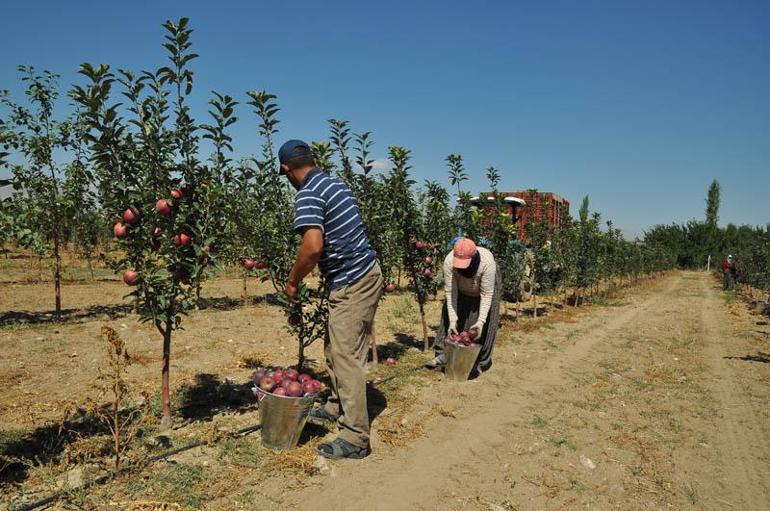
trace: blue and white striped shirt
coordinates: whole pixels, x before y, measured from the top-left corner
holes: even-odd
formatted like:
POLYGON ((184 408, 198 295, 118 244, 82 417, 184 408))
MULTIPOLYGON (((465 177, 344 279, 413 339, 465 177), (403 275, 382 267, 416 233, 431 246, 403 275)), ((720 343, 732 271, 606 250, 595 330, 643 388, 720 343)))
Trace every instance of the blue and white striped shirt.
POLYGON ((366 274, 376 263, 376 253, 370 246, 356 201, 347 185, 339 179, 328 175, 318 169, 314 169, 307 176, 295 199, 295 212, 294 229, 301 234, 306 227, 320 227, 324 233, 324 247, 318 264, 330 289, 337 289, 354 283, 366 274))

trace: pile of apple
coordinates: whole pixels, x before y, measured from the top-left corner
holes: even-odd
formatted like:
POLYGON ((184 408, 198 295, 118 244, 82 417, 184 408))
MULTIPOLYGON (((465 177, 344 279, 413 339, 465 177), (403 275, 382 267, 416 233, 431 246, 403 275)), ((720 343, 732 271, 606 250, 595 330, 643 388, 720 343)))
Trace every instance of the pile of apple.
POLYGON ((322 384, 311 376, 307 374, 300 373, 295 369, 291 368, 287 369, 277 369, 270 371, 259 367, 250 377, 256 386, 252 389, 257 396, 261 392, 286 397, 297 398, 314 394, 320 392, 322 388, 322 384))
POLYGON ((453 334, 448 337, 447 341, 457 345, 464 346, 476 346, 477 344, 475 341, 475 331, 466 330, 458 334, 453 334))

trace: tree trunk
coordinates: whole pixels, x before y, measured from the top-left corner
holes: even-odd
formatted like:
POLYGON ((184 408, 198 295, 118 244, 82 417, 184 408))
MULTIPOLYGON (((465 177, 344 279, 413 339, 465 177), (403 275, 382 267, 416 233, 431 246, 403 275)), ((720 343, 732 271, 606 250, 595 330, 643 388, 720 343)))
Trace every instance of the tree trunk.
POLYGON ((55 309, 57 318, 61 318, 61 258, 58 233, 54 237, 54 270, 55 292, 55 309))
POLYGON ((304 344, 300 338, 299 344, 298 355, 297 371, 302 371, 302 369, 304 365, 305 360, 304 349, 305 348, 304 344))
POLYGON ((172 419, 170 405, 169 376, 171 339, 172 331, 171 324, 166 322, 163 337, 163 362, 162 371, 161 394, 162 414, 161 429, 166 430, 170 429, 172 425, 172 419))
POLYGON ((371 328, 370 335, 370 344, 372 352, 372 361, 373 365, 377 366, 379 361, 378 356, 376 340, 376 334, 375 325, 373 321, 371 328))
POLYGON ((520 308, 521 304, 520 300, 517 299, 516 304, 516 312, 515 321, 518 322, 521 313, 521 309, 520 308))
POLYGON ((199 278, 197 279, 196 280, 196 288, 195 292, 196 294, 196 298, 195 309, 199 311, 199 306, 201 298, 201 294, 202 282, 200 278, 199 278))
POLYGON ((537 318, 537 297, 535 293, 532 294, 533 310, 533 318, 537 318))
POLYGON ((423 303, 419 303, 419 307, 421 318, 423 334, 424 351, 428 351, 430 347, 429 345, 428 332, 427 322, 423 303))
POLYGON ((248 297, 247 284, 247 277, 244 273, 242 283, 242 295, 243 307, 247 306, 248 297))
POLYGON ((115 456, 115 474, 119 473, 120 465, 120 461, 121 447, 120 442, 121 436, 120 409, 122 397, 123 386, 121 385, 120 368, 121 361, 117 361, 114 365, 113 388, 115 393, 115 397, 113 409, 113 437, 115 456))

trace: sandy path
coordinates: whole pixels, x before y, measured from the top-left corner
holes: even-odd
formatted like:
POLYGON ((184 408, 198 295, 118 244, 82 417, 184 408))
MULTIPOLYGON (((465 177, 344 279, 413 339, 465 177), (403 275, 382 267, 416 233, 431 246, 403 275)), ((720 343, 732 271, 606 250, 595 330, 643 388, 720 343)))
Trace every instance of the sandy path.
POLYGON ((438 416, 429 422, 424 436, 405 449, 381 448, 366 460, 331 463, 331 475, 313 478, 305 489, 274 497, 285 506, 299 509, 392 510, 427 509, 566 509, 585 507, 600 509, 766 509, 770 502, 767 435, 757 421, 764 421, 756 399, 748 401, 735 375, 744 368, 723 360, 724 339, 735 335, 724 326, 733 321, 706 274, 675 274, 650 288, 631 293, 619 306, 602 308, 571 323, 557 325, 529 334, 516 333, 497 349, 494 369, 477 382, 442 385, 424 397, 423 407, 440 405, 454 411, 455 418, 438 416))
POLYGON ((747 394, 740 374, 745 368, 726 358, 732 354, 735 344, 728 314, 707 280, 701 280, 706 298, 701 309, 701 318, 706 338, 706 353, 713 377, 713 391, 720 404, 718 422, 721 433, 717 442, 724 464, 724 478, 721 483, 727 491, 734 495, 733 500, 723 499, 739 509, 770 509, 770 480, 768 476, 770 439, 767 435, 767 424, 762 417, 759 407, 767 408, 770 403, 756 401, 747 394))

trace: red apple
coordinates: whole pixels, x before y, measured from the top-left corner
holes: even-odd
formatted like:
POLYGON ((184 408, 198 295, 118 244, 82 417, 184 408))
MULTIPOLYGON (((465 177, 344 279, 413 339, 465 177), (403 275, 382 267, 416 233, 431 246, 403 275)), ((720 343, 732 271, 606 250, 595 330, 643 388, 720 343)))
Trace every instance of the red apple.
POLYGON ((433 273, 431 269, 429 268, 425 268, 422 273, 423 277, 427 278, 431 278, 433 275, 433 273))
POLYGON ((190 244, 191 240, 190 236, 188 234, 184 233, 180 233, 174 236, 174 244, 177 246, 186 246, 190 244))
POLYGON ((303 385, 295 381, 291 381, 285 386, 287 395, 293 397, 301 397, 303 394, 303 385))
POLYGON ((259 369, 252 373, 251 378, 253 382, 257 383, 261 381, 261 379, 265 377, 266 375, 265 371, 263 369, 259 369))
POLYGON ((426 244, 423 241, 419 240, 415 242, 415 248, 418 250, 422 250, 426 248, 426 244))
POLYGON ((276 387, 276 383, 274 379, 269 376, 265 376, 260 380, 259 384, 259 388, 264 391, 270 392, 276 387))
POLYGON ((177 200, 182 198, 184 194, 183 193, 180 189, 171 189, 170 194, 173 198, 177 200))
POLYGON ((304 395, 312 394, 312 393, 316 392, 314 387, 311 381, 307 381, 301 384, 303 389, 302 390, 304 395))
POLYGON ((140 221, 140 213, 138 209, 134 207, 128 207, 122 214, 122 218, 124 222, 130 225, 137 225, 140 221))
POLYGON ((114 236, 119 239, 121 239, 127 236, 128 232, 126 225, 120 222, 119 222, 114 225, 113 230, 114 236))
POLYGON ((162 216, 168 216, 172 214, 173 209, 171 205, 169 204, 167 200, 163 199, 159 199, 156 203, 155 210, 156 208, 156 212, 162 216))
POLYGON ((298 375, 297 381, 304 384, 307 381, 311 380, 313 378, 309 375, 303 373, 298 375))
POLYGON ((285 376, 283 371, 281 370, 276 370, 270 375, 273 380, 279 384, 282 382, 285 376))
POLYGON ((287 394, 287 389, 283 387, 278 387, 273 390, 273 394, 275 395, 282 396, 286 396, 287 394))
POLYGON ((127 270, 123 273, 122 278, 125 284, 131 286, 135 285, 138 280, 139 276, 137 272, 133 270, 127 270))
POLYGON ((266 269, 268 265, 267 264, 267 263, 261 260, 258 260, 254 262, 254 268, 260 270, 266 269))
POLYGON ((388 365, 396 365, 396 359, 392 357, 388 357, 390 358, 387 358, 386 363, 388 365))
POLYGON ((253 260, 249 258, 243 260, 243 267, 247 270, 251 270, 254 268, 255 264, 253 260))
POLYGON ((292 368, 284 370, 284 377, 289 379, 293 381, 298 381, 299 374, 297 370, 292 368))
POLYGON ((390 283, 385 286, 385 291, 388 292, 393 292, 397 289, 397 285, 394 283, 390 283))

